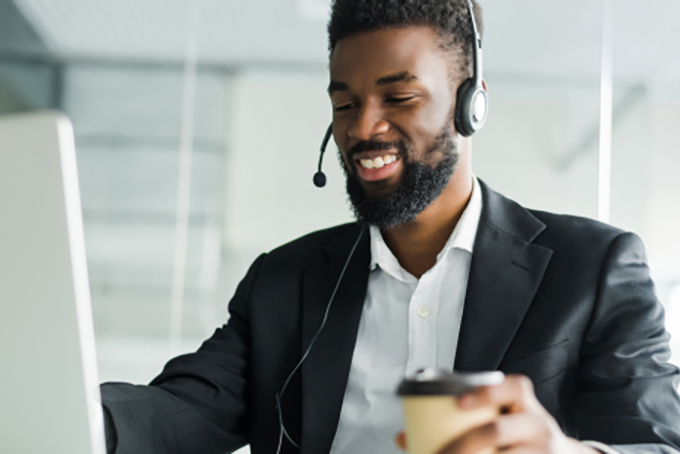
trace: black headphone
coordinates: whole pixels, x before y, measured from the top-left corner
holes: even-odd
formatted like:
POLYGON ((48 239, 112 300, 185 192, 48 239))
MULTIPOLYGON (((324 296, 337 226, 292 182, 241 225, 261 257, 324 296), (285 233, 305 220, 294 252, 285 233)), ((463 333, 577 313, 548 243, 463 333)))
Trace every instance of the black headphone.
MULTIPOLYGON (((457 91, 454 118, 455 127, 457 132, 464 137, 470 137, 484 126, 488 112, 488 99, 486 91, 483 85, 483 67, 482 44, 474 14, 472 0, 467 0, 470 14, 470 18, 474 34, 473 55, 473 76, 465 80, 459 87, 457 91)), ((332 133, 332 123, 328 128, 321 146, 319 159, 318 170, 314 175, 313 182, 316 187, 321 188, 325 186, 327 178, 321 169, 323 157, 332 133)))

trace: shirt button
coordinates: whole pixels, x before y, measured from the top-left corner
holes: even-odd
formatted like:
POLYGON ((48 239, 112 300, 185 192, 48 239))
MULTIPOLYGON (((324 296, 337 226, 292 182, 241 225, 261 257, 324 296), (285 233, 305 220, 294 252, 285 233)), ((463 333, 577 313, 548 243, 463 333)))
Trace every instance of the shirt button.
POLYGON ((418 307, 416 311, 417 315, 422 318, 424 318, 428 316, 429 314, 429 310, 425 307, 418 307))

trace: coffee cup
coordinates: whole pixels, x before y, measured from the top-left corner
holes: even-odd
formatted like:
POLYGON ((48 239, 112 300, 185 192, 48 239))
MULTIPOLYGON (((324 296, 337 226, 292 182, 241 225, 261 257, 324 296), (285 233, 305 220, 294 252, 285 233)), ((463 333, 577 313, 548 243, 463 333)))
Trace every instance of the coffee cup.
POLYGON ((492 422, 499 415, 499 407, 489 406, 468 410, 460 409, 457 402, 459 396, 477 387, 499 385, 504 379, 504 374, 500 372, 459 373, 430 369, 424 369, 411 376, 406 377, 398 387, 397 392, 401 399, 404 416, 407 450, 409 454, 436 454, 461 435, 476 427, 492 422))

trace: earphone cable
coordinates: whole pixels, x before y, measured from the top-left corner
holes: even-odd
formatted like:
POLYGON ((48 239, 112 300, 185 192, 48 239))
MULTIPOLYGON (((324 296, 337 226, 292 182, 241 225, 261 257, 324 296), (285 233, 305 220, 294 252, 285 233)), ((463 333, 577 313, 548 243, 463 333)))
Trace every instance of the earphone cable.
POLYGON ((345 273, 357 247, 363 235, 365 229, 362 225, 360 232, 353 246, 341 272, 332 294, 330 298, 321 324, 311 341, 303 356, 289 375, 280 391, 276 395, 276 405, 278 413, 280 426, 279 445, 277 449, 277 454, 280 454, 284 435, 295 447, 299 448, 299 446, 286 431, 283 420, 281 399, 291 379, 301 366, 308 356, 317 339, 325 326, 329 317, 330 310, 335 297, 345 273))

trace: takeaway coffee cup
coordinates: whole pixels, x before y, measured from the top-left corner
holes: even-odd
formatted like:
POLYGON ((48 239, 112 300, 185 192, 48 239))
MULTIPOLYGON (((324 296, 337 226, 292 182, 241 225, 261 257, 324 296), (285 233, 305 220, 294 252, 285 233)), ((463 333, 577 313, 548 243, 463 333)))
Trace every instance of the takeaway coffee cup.
POLYGON ((458 407, 457 400, 459 396, 477 387, 501 384, 504 378, 503 372, 455 373, 431 369, 424 369, 411 376, 405 378, 398 387, 397 394, 401 397, 408 453, 413 454, 436 454, 458 437, 471 429, 493 421, 499 415, 499 409, 495 407, 485 407, 472 410, 463 410, 458 407))

